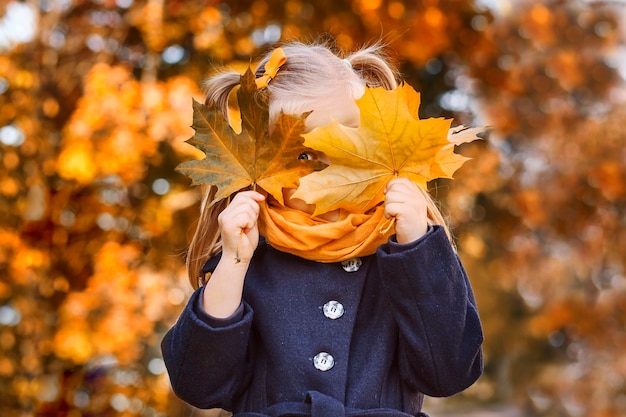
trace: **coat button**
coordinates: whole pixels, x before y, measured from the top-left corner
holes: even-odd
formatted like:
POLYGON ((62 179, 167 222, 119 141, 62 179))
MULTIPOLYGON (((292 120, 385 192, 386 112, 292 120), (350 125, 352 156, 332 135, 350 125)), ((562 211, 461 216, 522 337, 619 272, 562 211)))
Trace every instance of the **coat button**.
POLYGON ((346 272, 354 272, 358 271, 362 264, 362 262, 360 258, 353 258, 346 260, 341 263, 343 268, 346 272))
POLYGON ((324 304, 323 309, 324 315, 328 318, 332 320, 338 319, 343 316, 345 310, 342 304, 335 300, 331 300, 324 304))
POLYGON ((330 370, 334 365, 334 358, 329 353, 325 352, 320 352, 313 358, 313 362, 316 369, 324 372, 330 370))

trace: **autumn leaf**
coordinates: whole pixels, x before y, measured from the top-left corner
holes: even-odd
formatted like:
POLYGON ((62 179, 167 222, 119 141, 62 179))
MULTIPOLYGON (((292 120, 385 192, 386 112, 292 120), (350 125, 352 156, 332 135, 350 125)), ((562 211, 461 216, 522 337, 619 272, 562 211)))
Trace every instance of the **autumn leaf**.
POLYGON ((257 185, 283 203, 282 187, 296 188, 300 177, 322 168, 323 164, 317 161, 301 160, 297 157, 308 150, 303 144, 304 121, 307 115, 280 115, 270 135, 268 124, 269 117, 267 104, 258 95, 253 73, 248 69, 241 79, 241 85, 237 93, 241 119, 241 132, 236 132, 217 106, 209 106, 193 101, 193 127, 195 134, 187 142, 205 153, 206 159, 185 162, 176 167, 178 171, 190 177, 193 185, 207 184, 218 188, 214 203, 242 189, 257 185))
POLYGON ((449 178, 465 162, 466 158, 453 153, 454 141, 449 140, 449 135, 460 143, 476 139, 476 130, 465 131, 461 128, 450 130, 451 119, 437 118, 419 119, 418 114, 420 95, 407 83, 390 91, 381 88, 367 89, 363 97, 356 102, 360 110, 360 123, 358 128, 347 127, 335 121, 330 125, 316 129, 305 135, 305 145, 325 153, 331 161, 331 165, 322 171, 313 173, 300 179, 300 186, 293 197, 302 199, 308 203, 316 205, 315 215, 341 208, 355 212, 365 212, 384 200, 383 190, 388 181, 396 177, 407 177, 424 188, 429 180, 441 177, 449 178))

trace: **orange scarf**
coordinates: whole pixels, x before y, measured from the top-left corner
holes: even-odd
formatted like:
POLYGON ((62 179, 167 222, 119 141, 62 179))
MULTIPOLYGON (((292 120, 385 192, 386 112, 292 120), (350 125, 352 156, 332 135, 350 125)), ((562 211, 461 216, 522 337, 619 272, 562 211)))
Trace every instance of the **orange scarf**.
POLYGON ((360 257, 373 254, 379 246, 387 241, 394 231, 394 227, 390 227, 383 233, 379 230, 388 221, 384 215, 384 208, 381 204, 372 211, 365 214, 349 213, 341 209, 338 221, 329 221, 315 217, 301 211, 285 207, 274 201, 269 202, 265 201, 261 205, 259 228, 261 233, 267 240, 270 245, 278 250, 296 255, 303 258, 319 262, 340 262, 355 257, 360 257))

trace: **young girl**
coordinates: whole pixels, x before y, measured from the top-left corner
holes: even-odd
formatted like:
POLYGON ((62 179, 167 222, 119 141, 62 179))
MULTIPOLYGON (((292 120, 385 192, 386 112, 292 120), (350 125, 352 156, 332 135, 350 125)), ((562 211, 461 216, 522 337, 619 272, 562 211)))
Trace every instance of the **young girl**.
MULTIPOLYGON (((221 408, 240 416, 312 416, 316 417, 361 416, 380 417, 421 416, 423 396, 450 396, 470 386, 482 374, 482 329, 470 283, 452 245, 446 225, 428 193, 407 179, 399 178, 388 182, 384 203, 370 213, 346 213, 341 209, 313 218, 313 207, 291 196, 294 190, 284 189, 285 205, 257 191, 242 191, 233 196, 229 204, 223 201, 210 205, 216 189, 207 188, 197 229, 188 253, 187 264, 190 281, 196 289, 176 324, 166 335, 161 346, 174 392, 183 400, 198 408, 221 408), (378 225, 393 216, 395 229, 385 236, 378 232, 378 225)), ((388 65, 377 47, 366 48, 341 59, 324 46, 290 43, 264 57, 256 72, 257 86, 269 94, 270 125, 280 113, 295 114, 311 112, 305 123, 308 130, 331 123, 332 118, 347 126, 358 126, 360 112, 355 102, 368 87, 397 87, 396 72, 388 65)), ((229 94, 240 82, 240 74, 226 72, 209 80, 206 104, 217 104, 227 116, 229 94)), ((317 158, 331 164, 323 154, 303 153, 300 158, 317 158)))

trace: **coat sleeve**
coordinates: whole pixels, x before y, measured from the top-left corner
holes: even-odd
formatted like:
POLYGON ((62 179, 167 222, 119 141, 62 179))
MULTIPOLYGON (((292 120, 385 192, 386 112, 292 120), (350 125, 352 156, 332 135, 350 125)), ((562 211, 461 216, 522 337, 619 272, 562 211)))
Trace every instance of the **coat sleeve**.
POLYGON ((401 245, 392 241, 380 248, 378 254, 380 272, 392 302, 395 318, 400 330, 399 353, 400 366, 405 382, 414 389, 433 397, 450 396, 463 390, 475 382, 482 373, 482 351, 483 333, 473 293, 466 272, 451 245, 443 228, 436 226, 421 239, 411 244, 401 245))
POLYGON ((223 320, 213 319, 201 310, 199 299, 201 299, 203 287, 193 293, 175 325, 167 332, 162 341, 161 346, 163 357, 174 393, 184 401, 198 408, 221 408, 232 411, 232 401, 246 385, 247 365, 246 356, 253 314, 250 307, 244 303, 233 317, 223 320))

